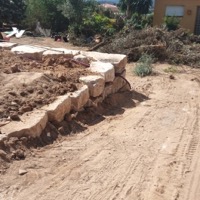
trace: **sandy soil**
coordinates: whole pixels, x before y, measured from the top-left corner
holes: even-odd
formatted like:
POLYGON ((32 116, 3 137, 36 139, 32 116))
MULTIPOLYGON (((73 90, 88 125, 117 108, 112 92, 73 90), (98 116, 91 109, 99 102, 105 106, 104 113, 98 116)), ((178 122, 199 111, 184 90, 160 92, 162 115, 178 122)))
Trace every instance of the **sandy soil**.
POLYGON ((5 121, 9 117, 13 118, 12 116, 20 115, 24 113, 32 110, 35 108, 39 108, 54 101, 56 96, 63 95, 69 92, 73 92, 79 88, 81 84, 79 81, 80 76, 90 75, 93 73, 86 69, 88 68, 80 63, 74 63, 74 60, 67 58, 63 56, 57 57, 45 57, 41 60, 34 60, 26 58, 20 57, 22 56, 12 54, 9 50, 1 50, 0 53, 0 121, 5 121))
POLYGON ((86 47, 74 46, 70 43, 66 43, 61 41, 62 42, 55 42, 53 38, 37 37, 31 37, 23 36, 22 38, 18 39, 14 37, 10 39, 10 42, 19 43, 17 44, 25 45, 29 44, 27 45, 41 46, 63 48, 71 49, 76 50, 87 50, 88 48, 86 47))
POLYGON ((152 76, 141 78, 132 75, 132 70, 133 64, 129 64, 127 77, 133 87, 133 91, 124 97, 110 98, 112 107, 104 115, 90 123, 82 123, 82 128, 86 129, 78 134, 63 137, 52 144, 41 148, 33 149, 26 155, 26 159, 21 161, 14 161, 5 174, 0 177, 0 200, 53 200, 57 199, 62 200, 123 200, 199 200, 200 194, 200 161, 199 157, 200 153, 200 137, 199 130, 200 74, 198 70, 191 69, 186 67, 178 68, 173 67, 173 75, 164 72, 164 69, 172 69, 167 65, 157 65, 155 68, 156 74, 152 76), (22 176, 18 175, 19 169, 24 169, 28 172, 22 176))

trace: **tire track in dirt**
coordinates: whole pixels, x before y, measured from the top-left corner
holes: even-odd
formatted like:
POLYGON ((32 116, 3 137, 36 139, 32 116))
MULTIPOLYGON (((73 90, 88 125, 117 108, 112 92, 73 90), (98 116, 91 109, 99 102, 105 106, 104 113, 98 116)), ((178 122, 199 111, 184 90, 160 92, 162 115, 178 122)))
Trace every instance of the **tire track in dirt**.
POLYGON ((105 120, 94 126, 89 127, 87 131, 58 143, 38 151, 35 158, 28 157, 25 161, 16 162, 12 165, 8 176, 2 177, 7 186, 0 184, 3 200, 10 200, 14 196, 16 200, 48 200, 120 200, 124 199, 129 200, 198 200, 200 188, 200 160, 197 156, 200 154, 199 135, 199 102, 200 98, 199 89, 199 85, 194 81, 190 81, 191 75, 189 74, 185 75, 179 74, 175 80, 170 80, 166 75, 162 75, 140 79, 135 77, 129 77, 131 84, 138 88, 138 92, 143 92, 149 95, 149 100, 141 103, 136 107, 127 109, 123 114, 112 117, 108 116, 105 120), (30 168, 25 176, 20 177, 16 175, 16 170, 22 166, 26 166, 36 165, 36 167, 30 168))

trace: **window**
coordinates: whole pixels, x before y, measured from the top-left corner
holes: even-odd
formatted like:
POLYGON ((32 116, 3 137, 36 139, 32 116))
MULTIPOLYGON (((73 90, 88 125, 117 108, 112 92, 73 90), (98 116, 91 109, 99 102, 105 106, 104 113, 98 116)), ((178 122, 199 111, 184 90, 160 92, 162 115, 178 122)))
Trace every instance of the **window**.
POLYGON ((167 6, 166 9, 165 16, 172 16, 183 17, 184 15, 184 6, 167 6))

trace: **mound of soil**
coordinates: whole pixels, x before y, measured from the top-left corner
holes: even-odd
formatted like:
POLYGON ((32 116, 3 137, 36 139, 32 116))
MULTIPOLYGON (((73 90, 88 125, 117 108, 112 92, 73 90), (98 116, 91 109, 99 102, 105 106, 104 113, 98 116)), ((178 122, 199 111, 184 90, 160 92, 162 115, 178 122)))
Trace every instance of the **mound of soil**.
POLYGON ((17 116, 29 111, 33 110, 35 108, 39 108, 54 101, 56 96, 63 95, 70 92, 76 91, 81 85, 79 81, 79 77, 93 73, 80 64, 74 64, 71 59, 69 59, 63 56, 56 57, 44 57, 42 61, 31 60, 18 55, 13 55, 10 51, 2 50, 0 53, 1 58, 0 63, 0 122, 6 119, 10 118, 14 120, 20 120, 17 116))

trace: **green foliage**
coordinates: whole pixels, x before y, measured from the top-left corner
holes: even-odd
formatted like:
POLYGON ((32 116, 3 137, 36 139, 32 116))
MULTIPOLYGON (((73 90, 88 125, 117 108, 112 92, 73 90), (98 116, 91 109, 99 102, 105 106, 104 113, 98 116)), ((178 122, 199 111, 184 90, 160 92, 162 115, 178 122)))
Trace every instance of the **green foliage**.
POLYGON ((138 76, 143 77, 151 74, 152 72, 152 66, 153 60, 152 56, 147 54, 143 54, 138 61, 134 70, 134 73, 138 76))
POLYGON ((95 15, 94 13, 98 12, 100 8, 95 0, 67 0, 63 3, 58 5, 58 8, 62 13, 69 21, 70 23, 69 28, 69 32, 71 36, 71 37, 75 37, 78 35, 84 34, 87 36, 89 36, 95 33, 98 28, 100 29, 101 28, 100 24, 105 23, 105 18, 102 19, 100 15, 95 15))
POLYGON ((7 0, 0 0, 0 26, 3 22, 8 23, 15 23, 19 24, 24 17, 25 7, 25 5, 24 0, 11 0, 13 1, 7 0))
POLYGON ((77 23, 77 22, 81 23, 82 21, 84 5, 84 1, 82 0, 67 0, 63 2, 61 2, 58 6, 58 8, 66 18, 68 18, 69 21, 75 23, 73 22, 77 23))
POLYGON ((91 33, 86 35, 93 35, 97 33, 104 34, 112 35, 115 31, 114 27, 113 26, 114 23, 107 17, 103 15, 96 13, 95 13, 89 18, 85 18, 83 21, 83 31, 85 32, 87 31, 91 33))
POLYGON ((127 20, 126 24, 130 29, 130 27, 134 27, 134 29, 139 30, 140 30, 147 27, 152 26, 153 26, 153 13, 152 13, 145 15, 139 15, 138 13, 134 13, 131 18, 132 19, 127 20))
POLYGON ((175 16, 166 16, 164 19, 165 24, 167 28, 169 31, 173 30, 177 30, 179 27, 180 22, 180 18, 179 18, 175 16))
POLYGON ((35 28, 37 20, 38 21, 40 21, 41 25, 45 28, 51 29, 55 31, 59 31, 66 30, 66 29, 68 25, 68 21, 57 8, 59 2, 60 3, 65 0, 48 0, 44 1, 38 0, 26 0, 27 7, 26 12, 26 17, 25 21, 24 21, 28 28, 35 28))
POLYGON ((133 13, 138 13, 139 15, 143 14, 147 14, 149 11, 149 9, 152 4, 152 0, 120 0, 119 5, 121 9, 121 10, 126 12, 126 16, 129 20, 130 19, 133 13))

